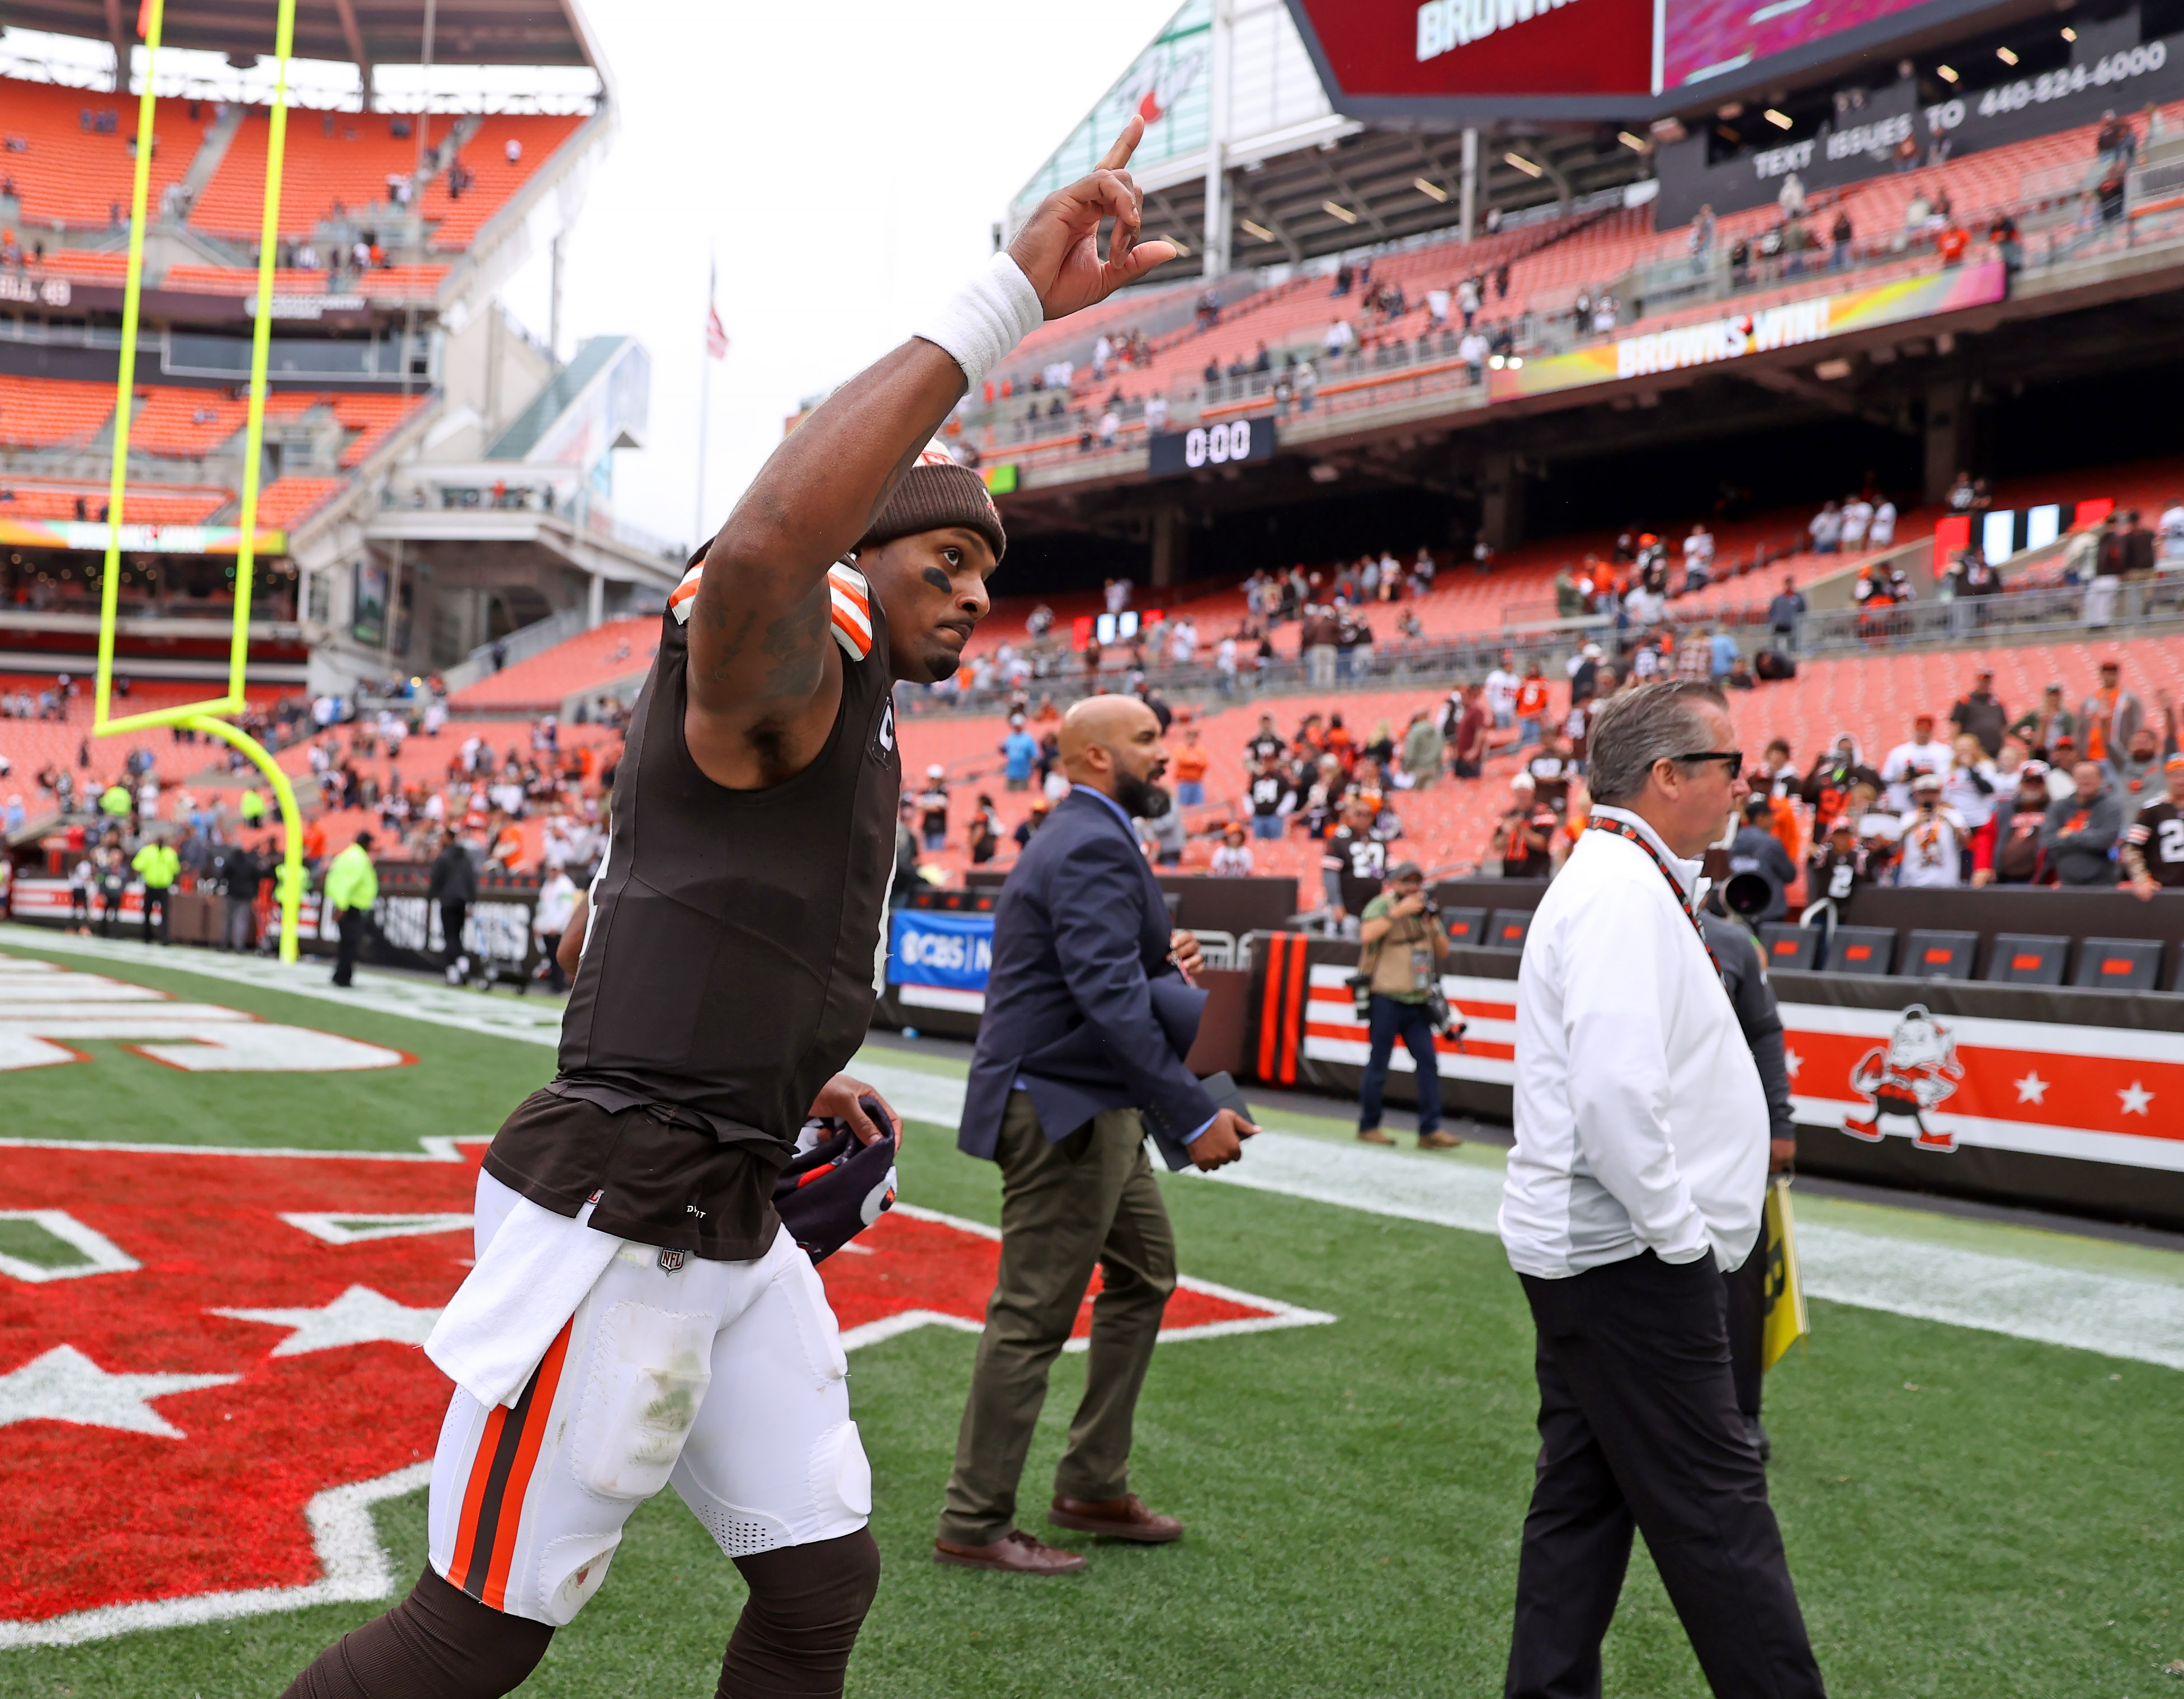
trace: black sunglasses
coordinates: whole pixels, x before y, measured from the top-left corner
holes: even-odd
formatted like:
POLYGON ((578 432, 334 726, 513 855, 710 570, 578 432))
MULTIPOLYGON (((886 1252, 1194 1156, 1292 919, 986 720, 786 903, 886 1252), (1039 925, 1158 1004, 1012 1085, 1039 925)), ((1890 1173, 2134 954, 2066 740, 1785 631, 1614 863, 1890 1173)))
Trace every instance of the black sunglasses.
POLYGON ((1695 763, 1719 761, 1726 763, 1732 780, 1743 771, 1744 759, 1741 750, 1698 752, 1668 757, 1680 763, 1695 763))

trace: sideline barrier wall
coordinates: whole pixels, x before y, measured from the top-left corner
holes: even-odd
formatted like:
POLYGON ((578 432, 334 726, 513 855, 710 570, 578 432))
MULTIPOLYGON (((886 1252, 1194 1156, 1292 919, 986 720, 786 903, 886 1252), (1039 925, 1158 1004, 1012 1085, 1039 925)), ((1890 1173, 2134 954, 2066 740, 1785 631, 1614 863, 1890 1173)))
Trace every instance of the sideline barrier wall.
MULTIPOLYGON (((1785 971, 1773 975, 1791 1054, 1799 1164, 1809 1171, 1886 1185, 2184 1228, 2184 998, 2168 994, 1785 971)), ((1356 943, 1287 932, 1255 936, 1246 1052, 1253 1073, 1269 1082, 1355 1097, 1368 1054, 1367 1030, 1356 1016, 1346 983, 1358 959, 1356 943)), ((1462 948, 1452 953, 1443 988, 1469 1023, 1462 1047, 1440 1040, 1438 1061, 1445 1105, 1504 1117, 1511 1113, 1518 954, 1462 948)), ((1396 1101, 1415 1103, 1412 1063, 1398 1046, 1387 1089, 1396 1101)))

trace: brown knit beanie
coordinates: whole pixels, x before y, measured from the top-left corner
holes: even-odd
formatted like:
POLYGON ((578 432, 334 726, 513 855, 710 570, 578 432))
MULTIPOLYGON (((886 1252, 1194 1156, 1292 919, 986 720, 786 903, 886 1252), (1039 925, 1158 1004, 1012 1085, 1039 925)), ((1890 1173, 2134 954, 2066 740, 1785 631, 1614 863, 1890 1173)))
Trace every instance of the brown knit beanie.
POLYGON ((979 475, 957 463, 936 439, 900 479, 885 505, 857 545, 859 550, 878 546, 901 536, 957 525, 977 532, 988 541, 998 562, 1006 550, 1006 536, 998 511, 979 475))

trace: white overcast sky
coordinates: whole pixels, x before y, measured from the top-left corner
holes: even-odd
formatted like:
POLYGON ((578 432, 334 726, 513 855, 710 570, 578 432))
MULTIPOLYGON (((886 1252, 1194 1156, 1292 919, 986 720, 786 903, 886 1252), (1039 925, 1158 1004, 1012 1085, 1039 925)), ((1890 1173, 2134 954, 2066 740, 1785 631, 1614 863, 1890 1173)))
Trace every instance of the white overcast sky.
MULTIPOLYGON (((561 354, 587 334, 634 333, 651 352, 652 377, 648 446, 617 455, 616 512, 671 539, 694 537, 699 373, 708 254, 718 254, 720 310, 733 347, 713 369, 705 523, 716 527, 780 438, 782 422, 800 397, 828 389, 897 343, 990 253, 990 226, 1013 195, 1166 20, 1178 0, 1107 0, 1094 7, 1048 0, 965 0, 944 8, 881 0, 730 6, 627 1, 587 8, 619 94, 621 126, 593 179, 565 260, 561 354)), ((505 294, 510 309, 541 333, 547 324, 547 266, 539 260, 505 294)))

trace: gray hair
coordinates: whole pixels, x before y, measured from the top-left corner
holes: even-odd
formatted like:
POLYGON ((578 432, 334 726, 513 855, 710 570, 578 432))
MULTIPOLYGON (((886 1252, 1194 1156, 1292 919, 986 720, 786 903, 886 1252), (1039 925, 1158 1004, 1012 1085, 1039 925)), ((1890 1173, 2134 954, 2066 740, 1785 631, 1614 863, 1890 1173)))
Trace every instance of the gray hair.
POLYGON ((1639 796, 1657 760, 1705 750, 1712 735, 1697 711, 1702 702, 1727 711, 1724 691, 1708 680, 1680 679, 1646 685, 1618 693, 1607 701, 1592 725, 1588 745, 1587 785, 1592 801, 1611 806, 1622 805, 1639 796))

